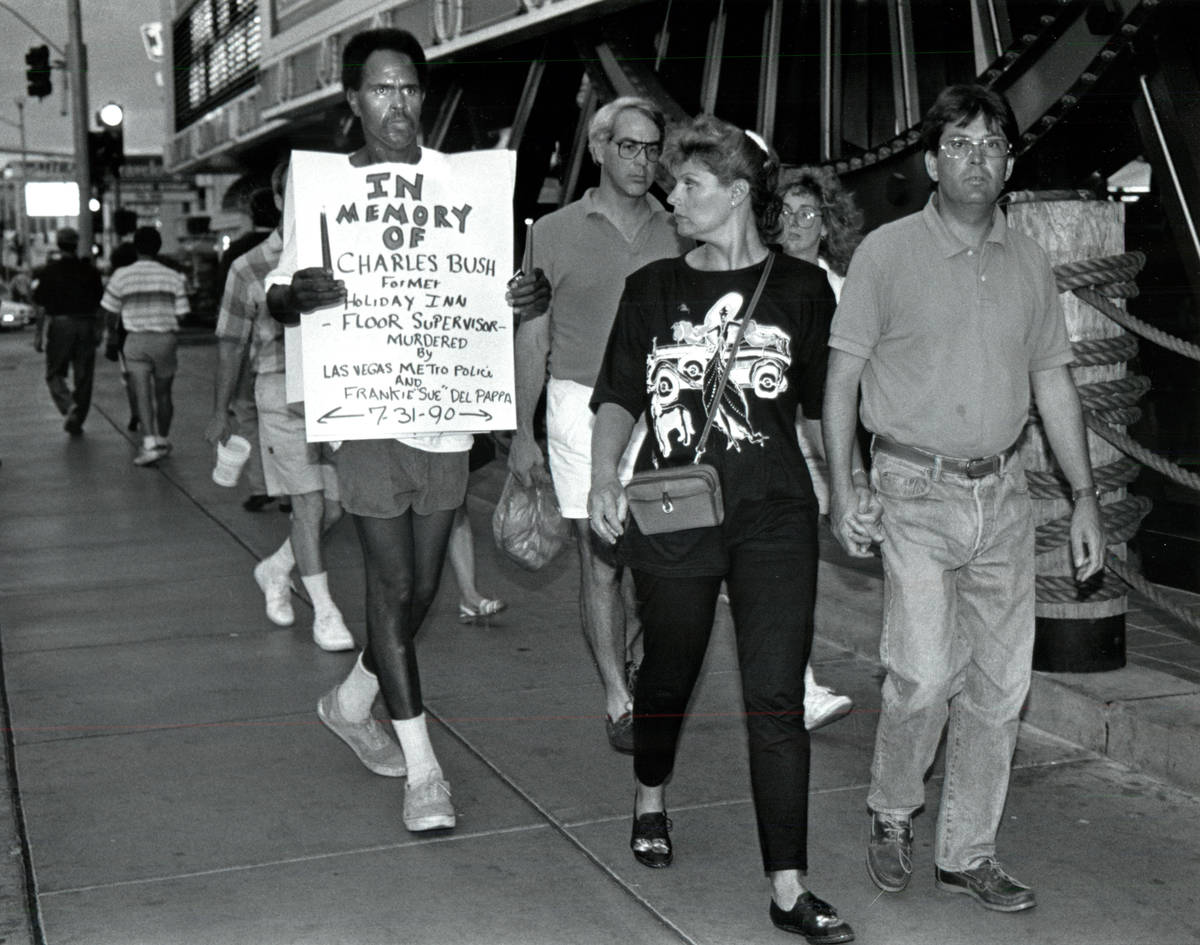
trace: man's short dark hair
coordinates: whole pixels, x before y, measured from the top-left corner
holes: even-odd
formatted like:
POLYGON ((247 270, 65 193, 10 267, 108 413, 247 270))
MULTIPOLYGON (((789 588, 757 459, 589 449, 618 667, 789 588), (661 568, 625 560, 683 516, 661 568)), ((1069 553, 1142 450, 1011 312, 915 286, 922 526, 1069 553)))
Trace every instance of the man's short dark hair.
POLYGON ((422 45, 409 31, 393 28, 376 28, 354 34, 343 49, 341 82, 344 90, 357 90, 361 87, 363 67, 370 54, 381 49, 393 51, 408 57, 414 65, 421 88, 427 88, 428 65, 422 45))
POLYGON ((133 236, 133 245, 139 255, 152 256, 157 255, 162 246, 162 238, 156 227, 144 226, 137 229, 133 236))
POLYGON ((937 152, 944 128, 948 125, 967 124, 982 114, 991 133, 1003 134, 1010 144, 1016 145, 1019 135, 1019 128, 1014 114, 1006 98, 999 93, 978 84, 958 84, 943 89, 924 117, 920 132, 922 146, 926 152, 937 152))

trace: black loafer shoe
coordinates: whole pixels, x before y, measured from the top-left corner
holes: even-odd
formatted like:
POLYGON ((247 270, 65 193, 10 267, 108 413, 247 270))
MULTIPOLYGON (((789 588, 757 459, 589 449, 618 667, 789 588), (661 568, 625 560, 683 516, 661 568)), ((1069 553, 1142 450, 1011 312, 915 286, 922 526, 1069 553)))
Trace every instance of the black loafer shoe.
POLYGON ((973 897, 986 908, 1002 912, 1017 912, 1036 906, 1036 898, 1033 890, 1007 874, 994 859, 988 859, 975 867, 961 872, 954 872, 935 867, 936 884, 938 888, 950 892, 966 894, 973 897))
POLYGON ((852 928, 838 916, 836 910, 828 903, 807 891, 800 895, 793 907, 785 912, 773 900, 770 905, 770 917, 774 925, 782 930, 804 936, 811 945, 831 945, 853 941, 855 937, 852 928))
POLYGON ((669 835, 672 824, 665 812, 653 812, 634 817, 630 846, 635 858, 646 867, 655 869, 669 867, 673 860, 673 851, 669 835))
POLYGON ((269 495, 263 494, 252 494, 243 503, 244 510, 251 512, 258 512, 268 505, 274 502, 275 498, 269 495))

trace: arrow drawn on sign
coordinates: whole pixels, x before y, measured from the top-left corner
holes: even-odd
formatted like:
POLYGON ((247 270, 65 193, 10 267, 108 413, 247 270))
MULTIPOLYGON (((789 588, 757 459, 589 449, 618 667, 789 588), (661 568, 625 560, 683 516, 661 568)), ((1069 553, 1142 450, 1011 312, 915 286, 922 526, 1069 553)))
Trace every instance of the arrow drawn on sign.
POLYGON ((485 421, 489 421, 492 419, 492 415, 486 411, 473 412, 463 411, 459 411, 458 414, 459 417, 471 416, 482 417, 485 421))
POLYGON ((318 419, 317 423, 324 423, 328 420, 336 420, 354 418, 359 418, 365 416, 364 414, 349 414, 339 413, 341 406, 336 406, 318 419))

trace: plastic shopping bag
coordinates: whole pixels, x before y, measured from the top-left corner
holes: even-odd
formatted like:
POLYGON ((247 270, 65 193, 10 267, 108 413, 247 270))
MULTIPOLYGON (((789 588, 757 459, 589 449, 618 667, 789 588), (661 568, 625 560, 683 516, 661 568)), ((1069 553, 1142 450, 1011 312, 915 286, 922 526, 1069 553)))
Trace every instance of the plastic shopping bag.
POLYGON ((552 485, 548 479, 535 477, 531 486, 525 487, 510 473, 507 478, 493 516, 493 534, 497 547, 510 559, 523 568, 533 571, 542 568, 558 554, 569 534, 569 525, 561 516, 552 485))

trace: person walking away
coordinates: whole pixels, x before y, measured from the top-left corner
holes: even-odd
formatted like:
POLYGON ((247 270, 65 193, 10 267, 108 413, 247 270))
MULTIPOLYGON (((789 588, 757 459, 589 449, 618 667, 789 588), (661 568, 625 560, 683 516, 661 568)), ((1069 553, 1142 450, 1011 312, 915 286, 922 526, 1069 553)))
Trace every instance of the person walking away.
POLYGON ((127 332, 123 350, 125 364, 137 403, 143 445, 132 462, 139 466, 153 465, 169 454, 171 447, 168 436, 173 416, 172 386, 177 366, 177 324, 190 313, 185 276, 155 260, 162 245, 161 236, 154 227, 140 227, 134 232, 133 243, 138 256, 137 261, 116 271, 105 288, 101 304, 109 317, 109 332, 118 331, 118 320, 127 332))
POLYGON ((46 383, 56 406, 64 418, 63 429, 72 436, 80 435, 90 408, 93 388, 96 350, 102 338, 99 305, 104 288, 100 275, 90 260, 78 257, 79 235, 73 228, 65 227, 57 231, 55 240, 60 254, 42 268, 33 289, 33 301, 40 311, 34 347, 40 351, 43 336, 41 326, 45 324, 46 383), (74 385, 68 383, 68 372, 74 385))

